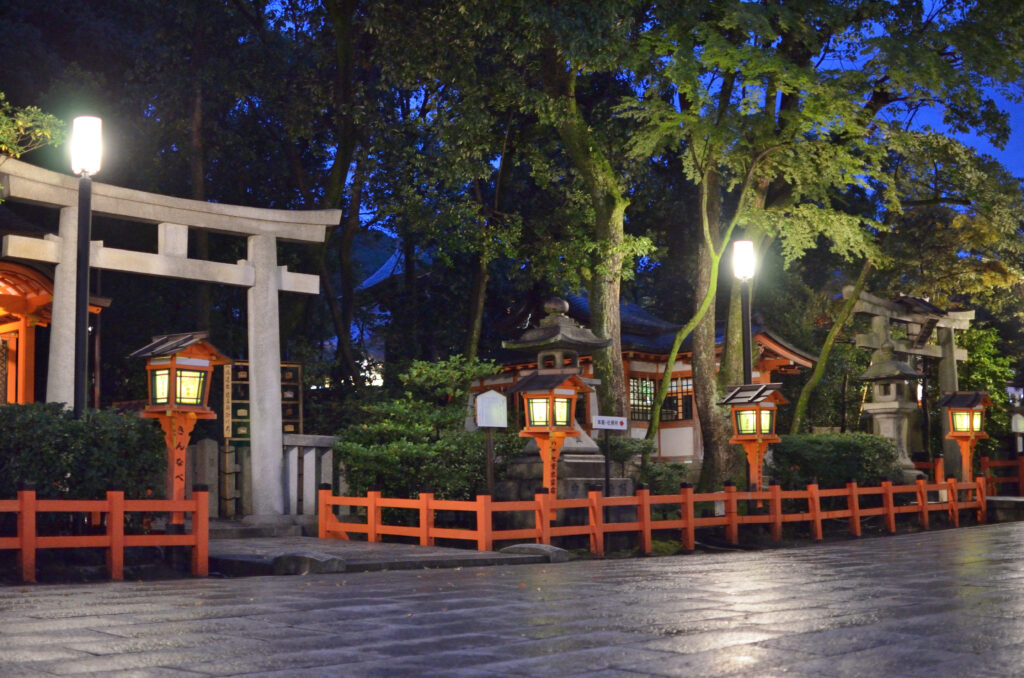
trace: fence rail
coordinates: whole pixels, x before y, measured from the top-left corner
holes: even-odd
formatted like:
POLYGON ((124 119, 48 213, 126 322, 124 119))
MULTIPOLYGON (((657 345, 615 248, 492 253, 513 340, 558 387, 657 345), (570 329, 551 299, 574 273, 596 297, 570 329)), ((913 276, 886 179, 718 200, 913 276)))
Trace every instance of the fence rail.
POLYGON ((694 549, 697 528, 722 527, 730 544, 738 544, 741 525, 767 525, 773 541, 781 540, 783 523, 807 523, 815 541, 823 538, 823 520, 848 520, 850 534, 861 536, 863 519, 880 515, 888 532, 895 533, 898 514, 915 514, 922 529, 928 529, 932 512, 946 513, 954 526, 959 526, 961 510, 975 511, 978 522, 985 522, 986 483, 981 476, 972 482, 919 480, 913 485, 894 485, 887 481, 876 487, 860 487, 854 482, 841 489, 821 489, 812 483, 804 490, 783 490, 775 484, 765 491, 741 492, 728 485, 723 492, 695 493, 691 487, 683 487, 677 495, 651 495, 648 489, 639 489, 633 497, 605 497, 599 492, 590 492, 586 498, 558 499, 539 492, 532 501, 493 502, 489 495, 479 495, 475 501, 438 500, 430 493, 423 493, 416 499, 384 498, 380 492, 370 492, 364 497, 333 496, 329 488, 319 490, 319 538, 348 539, 350 534, 365 534, 369 542, 379 541, 386 535, 413 537, 422 545, 434 545, 439 538, 475 541, 477 550, 491 551, 495 541, 528 540, 549 545, 553 537, 588 536, 591 553, 605 555, 605 535, 623 532, 638 534, 641 553, 648 554, 652 549, 653 532, 661 530, 678 531, 683 549, 694 549), (436 527, 436 510, 474 513, 476 528, 436 527), (495 514, 521 511, 533 515, 533 527, 513 529, 493 529, 495 514), (384 508, 405 509, 419 513, 416 526, 386 524, 381 515, 384 508), (558 525, 557 513, 571 509, 585 509, 586 525, 558 525), (340 521, 333 507, 365 508, 366 523, 340 521), (635 507, 635 520, 606 520, 606 509, 614 507, 635 507), (722 515, 698 515, 697 506, 718 503, 725 507, 722 515), (657 506, 678 508, 679 518, 658 518, 651 509, 657 506), (822 499, 836 499, 829 504, 846 503, 843 508, 822 509, 822 499), (740 513, 740 501, 757 508, 753 512, 740 513), (871 505, 861 505, 864 497, 880 497, 871 505), (806 509, 791 511, 793 502, 806 509))
POLYGON ((111 580, 123 580, 124 549, 128 547, 163 546, 191 546, 191 573, 196 576, 208 576, 209 499, 207 490, 198 487, 193 490, 193 498, 186 500, 126 500, 122 491, 109 491, 103 500, 59 500, 37 499, 35 490, 20 490, 15 500, 0 500, 0 513, 17 513, 17 536, 0 538, 0 550, 19 550, 19 562, 23 582, 36 582, 36 554, 39 549, 96 547, 106 549, 106 564, 111 580), (183 512, 192 514, 192 532, 187 534, 125 534, 125 514, 132 512, 183 512), (105 534, 44 536, 37 534, 37 518, 40 513, 86 513, 91 515, 91 523, 97 525, 103 523, 102 514, 106 514, 105 534))
POLYGON ((1019 456, 1015 459, 1003 460, 992 460, 983 455, 980 460, 981 475, 985 477, 988 484, 986 490, 989 495, 1006 494, 1001 486, 1008 485, 1015 486, 1017 496, 1024 496, 1024 456, 1019 456))

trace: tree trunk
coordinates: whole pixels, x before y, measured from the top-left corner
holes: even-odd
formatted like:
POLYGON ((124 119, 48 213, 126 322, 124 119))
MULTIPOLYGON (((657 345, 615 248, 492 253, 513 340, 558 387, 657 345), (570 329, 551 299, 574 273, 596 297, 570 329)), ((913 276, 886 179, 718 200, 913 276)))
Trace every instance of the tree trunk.
POLYGON ((462 353, 466 359, 471 360, 478 355, 480 339, 482 332, 482 325, 487 287, 489 279, 488 262, 482 254, 478 253, 473 259, 473 272, 472 287, 469 300, 469 317, 467 331, 467 339, 462 353))
POLYGON ((548 55, 548 94, 559 109, 555 123, 556 130, 565 147, 570 161, 585 183, 594 212, 594 237, 599 246, 594 253, 591 268, 593 272, 589 287, 591 330, 599 337, 611 339, 611 345, 594 353, 594 373, 601 382, 598 388, 599 413, 622 417, 628 409, 621 345, 620 294, 624 236, 624 215, 629 202, 607 157, 600 151, 601 145, 593 139, 588 125, 578 107, 575 95, 575 71, 566 71, 564 65, 553 52, 548 55))
POLYGON ((872 266, 871 260, 867 259, 863 264, 854 288, 853 294, 845 301, 828 334, 819 355, 811 376, 802 389, 794 408, 790 434, 796 434, 800 433, 810 401, 811 396, 823 377, 829 356, 840 332, 849 320, 853 313, 853 309, 861 293, 866 285, 872 266))
MULTIPOLYGON (((205 201, 205 150, 202 132, 203 120, 202 106, 203 96, 201 83, 197 79, 194 84, 190 120, 190 146, 189 163, 191 190, 191 199, 205 201)), ((197 292, 196 301, 195 329, 209 331, 211 327, 212 307, 212 297, 209 283, 199 283, 197 292)), ((195 254, 198 259, 208 260, 210 255, 208 230, 203 229, 194 229, 195 254)))
MULTIPOLYGON (((695 405, 702 439, 703 453, 699 488, 705 491, 719 488, 726 476, 729 444, 726 426, 728 420, 721 412, 716 360, 716 307, 712 302, 703 317, 696 325, 693 335, 693 352, 692 361, 695 405)), ((696 290, 698 298, 714 298, 717 285, 720 231, 719 222, 720 217, 719 178, 716 172, 708 172, 702 186, 703 219, 707 236, 698 247, 698 274, 696 290)))

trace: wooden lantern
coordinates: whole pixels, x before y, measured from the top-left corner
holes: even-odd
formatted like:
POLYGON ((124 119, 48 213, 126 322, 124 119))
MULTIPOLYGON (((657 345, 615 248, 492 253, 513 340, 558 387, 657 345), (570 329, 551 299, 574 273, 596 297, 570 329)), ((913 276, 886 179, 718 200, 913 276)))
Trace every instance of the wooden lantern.
MULTIPOLYGON (((186 451, 195 422, 200 419, 216 419, 216 413, 207 406, 210 383, 214 366, 231 362, 228 358, 206 341, 207 333, 197 332, 157 336, 147 345, 132 353, 130 357, 147 358, 148 401, 141 417, 158 419, 164 432, 168 453, 167 495, 170 499, 181 500, 185 499, 186 451)), ((172 512, 171 524, 183 524, 185 515, 181 512, 172 512)))
POLYGON ((750 485, 756 490, 763 490, 763 461, 768 445, 781 441, 775 431, 777 420, 777 406, 789 403, 780 393, 781 383, 751 384, 733 387, 719 405, 730 405, 734 434, 729 443, 742 445, 748 461, 750 485))
POLYGON ((983 429, 985 410, 993 404, 985 391, 958 391, 944 394, 938 405, 947 409, 949 431, 946 438, 956 440, 960 449, 961 459, 961 479, 968 482, 971 478, 973 465, 973 454, 978 441, 990 437, 983 429))

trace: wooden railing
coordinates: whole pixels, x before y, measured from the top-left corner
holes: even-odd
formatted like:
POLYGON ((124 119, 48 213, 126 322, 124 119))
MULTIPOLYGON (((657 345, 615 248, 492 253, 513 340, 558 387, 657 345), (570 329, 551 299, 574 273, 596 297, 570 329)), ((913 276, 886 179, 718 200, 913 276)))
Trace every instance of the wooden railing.
POLYGON ((553 537, 588 536, 591 552, 604 556, 606 535, 618 532, 637 533, 641 553, 651 553, 653 531, 668 530, 678 532, 683 549, 694 549, 697 528, 722 527, 730 544, 738 544, 741 525, 767 525, 773 541, 781 540, 783 523, 808 523, 813 540, 823 539, 823 520, 847 520, 850 533, 860 537, 864 518, 881 516, 887 532, 894 533, 898 514, 914 514, 923 529, 928 529, 932 512, 946 514, 954 526, 959 526, 961 510, 974 510, 978 522, 985 522, 985 481, 979 477, 973 482, 928 482, 922 479, 911 485, 894 485, 887 481, 876 487, 860 487, 854 482, 841 489, 821 489, 816 485, 808 485, 805 490, 785 491, 775 484, 765 491, 743 493, 728 485, 723 492, 697 493, 685 485, 677 495, 651 495, 648 489, 639 489, 633 497, 605 497, 599 492, 590 492, 586 498, 556 499, 545 493, 538 493, 532 501, 493 502, 488 495, 479 495, 475 501, 437 500, 431 493, 423 493, 416 499, 383 498, 379 492, 369 492, 366 497, 335 497, 327 487, 319 492, 319 538, 349 539, 349 534, 365 534, 368 541, 379 541, 386 535, 413 537, 422 545, 433 545, 439 538, 474 541, 478 550, 491 550, 495 541, 526 540, 549 545, 553 537), (435 526, 435 511, 469 512, 475 514, 475 529, 435 526), (513 529, 493 529, 495 513, 525 512, 533 515, 533 527, 513 529), (381 517, 384 508, 405 509, 419 514, 415 526, 386 524, 381 517), (560 525, 556 519, 558 510, 582 509, 588 519, 581 525, 560 525), (365 509, 366 522, 342 522, 333 508, 343 506, 365 509), (605 520, 606 510, 615 507, 634 507, 636 519, 619 521, 605 520), (698 515, 697 506, 710 506, 717 502, 724 506, 723 515, 698 515), (667 507, 679 517, 656 518, 651 510, 656 506, 667 507), (845 507, 822 509, 822 499, 834 499, 845 507), (878 497, 870 506, 861 505, 863 497, 878 497), (790 510, 793 502, 805 505, 805 510, 790 510), (751 510, 741 514, 740 504, 751 510))
POLYGON ((122 491, 110 491, 104 500, 57 500, 37 499, 35 490, 19 490, 17 499, 0 500, 0 513, 17 513, 17 536, 0 538, 0 550, 18 550, 22 579, 26 582, 36 582, 36 554, 38 549, 90 548, 102 548, 106 550, 106 563, 110 579, 122 581, 124 574, 124 549, 128 547, 191 546, 191 573, 196 576, 208 576, 209 498, 205 486, 196 486, 193 490, 193 498, 186 500, 126 500, 122 491), (188 534, 125 534, 125 516, 126 512, 183 512, 192 514, 192 532, 188 534), (44 536, 37 534, 37 516, 41 513, 89 513, 93 525, 105 524, 104 534, 44 536))
POLYGON ((1019 456, 1015 459, 1005 460, 992 460, 983 455, 980 459, 981 475, 986 478, 987 485, 986 492, 991 495, 1009 494, 1001 488, 1005 485, 1012 485, 1015 496, 1024 496, 1024 456, 1019 456))

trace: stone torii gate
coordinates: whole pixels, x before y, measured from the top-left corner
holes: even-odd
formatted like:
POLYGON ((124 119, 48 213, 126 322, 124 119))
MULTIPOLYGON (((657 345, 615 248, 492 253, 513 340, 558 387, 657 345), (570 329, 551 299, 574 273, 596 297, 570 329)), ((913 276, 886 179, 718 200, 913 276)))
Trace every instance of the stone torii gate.
MULTIPOLYGON (((902 296, 890 301, 862 291, 854 307, 854 312, 871 315, 871 332, 856 335, 856 346, 877 351, 888 346, 897 357, 912 355, 938 360, 939 387, 942 392, 954 392, 958 390, 957 362, 968 360, 967 350, 956 346, 956 332, 967 330, 975 316, 975 311, 945 311, 919 298, 902 296), (900 327, 901 331, 894 334, 893 327, 900 327)), ((949 424, 944 416, 942 420, 943 450, 947 470, 960 468, 960 451, 955 441, 945 439, 949 424)), ((853 286, 843 288, 843 298, 849 298, 853 292, 853 286)), ((905 439, 897 441, 897 446, 908 444, 905 439)), ((904 396, 910 401, 911 394, 904 396)), ((916 396, 913 401, 916 410, 916 396)))
MULTIPOLYGON (((158 252, 152 253, 105 247, 102 241, 90 242, 90 266, 95 268, 247 287, 248 358, 250 363, 252 488, 254 514, 268 517, 286 514, 280 376, 279 291, 319 294, 319 276, 292 272, 277 263, 277 240, 316 243, 324 242, 327 226, 336 225, 342 216, 339 210, 299 211, 276 210, 202 202, 94 183, 92 189, 92 213, 157 226, 158 252), (190 227, 240 236, 247 239, 247 258, 232 264, 188 258, 188 236, 190 227)), ((78 179, 0 156, 0 199, 31 203, 59 209, 59 233, 40 238, 12 235, 3 237, 2 257, 55 264, 47 393, 49 402, 72 403, 75 354, 75 315, 78 179)))

